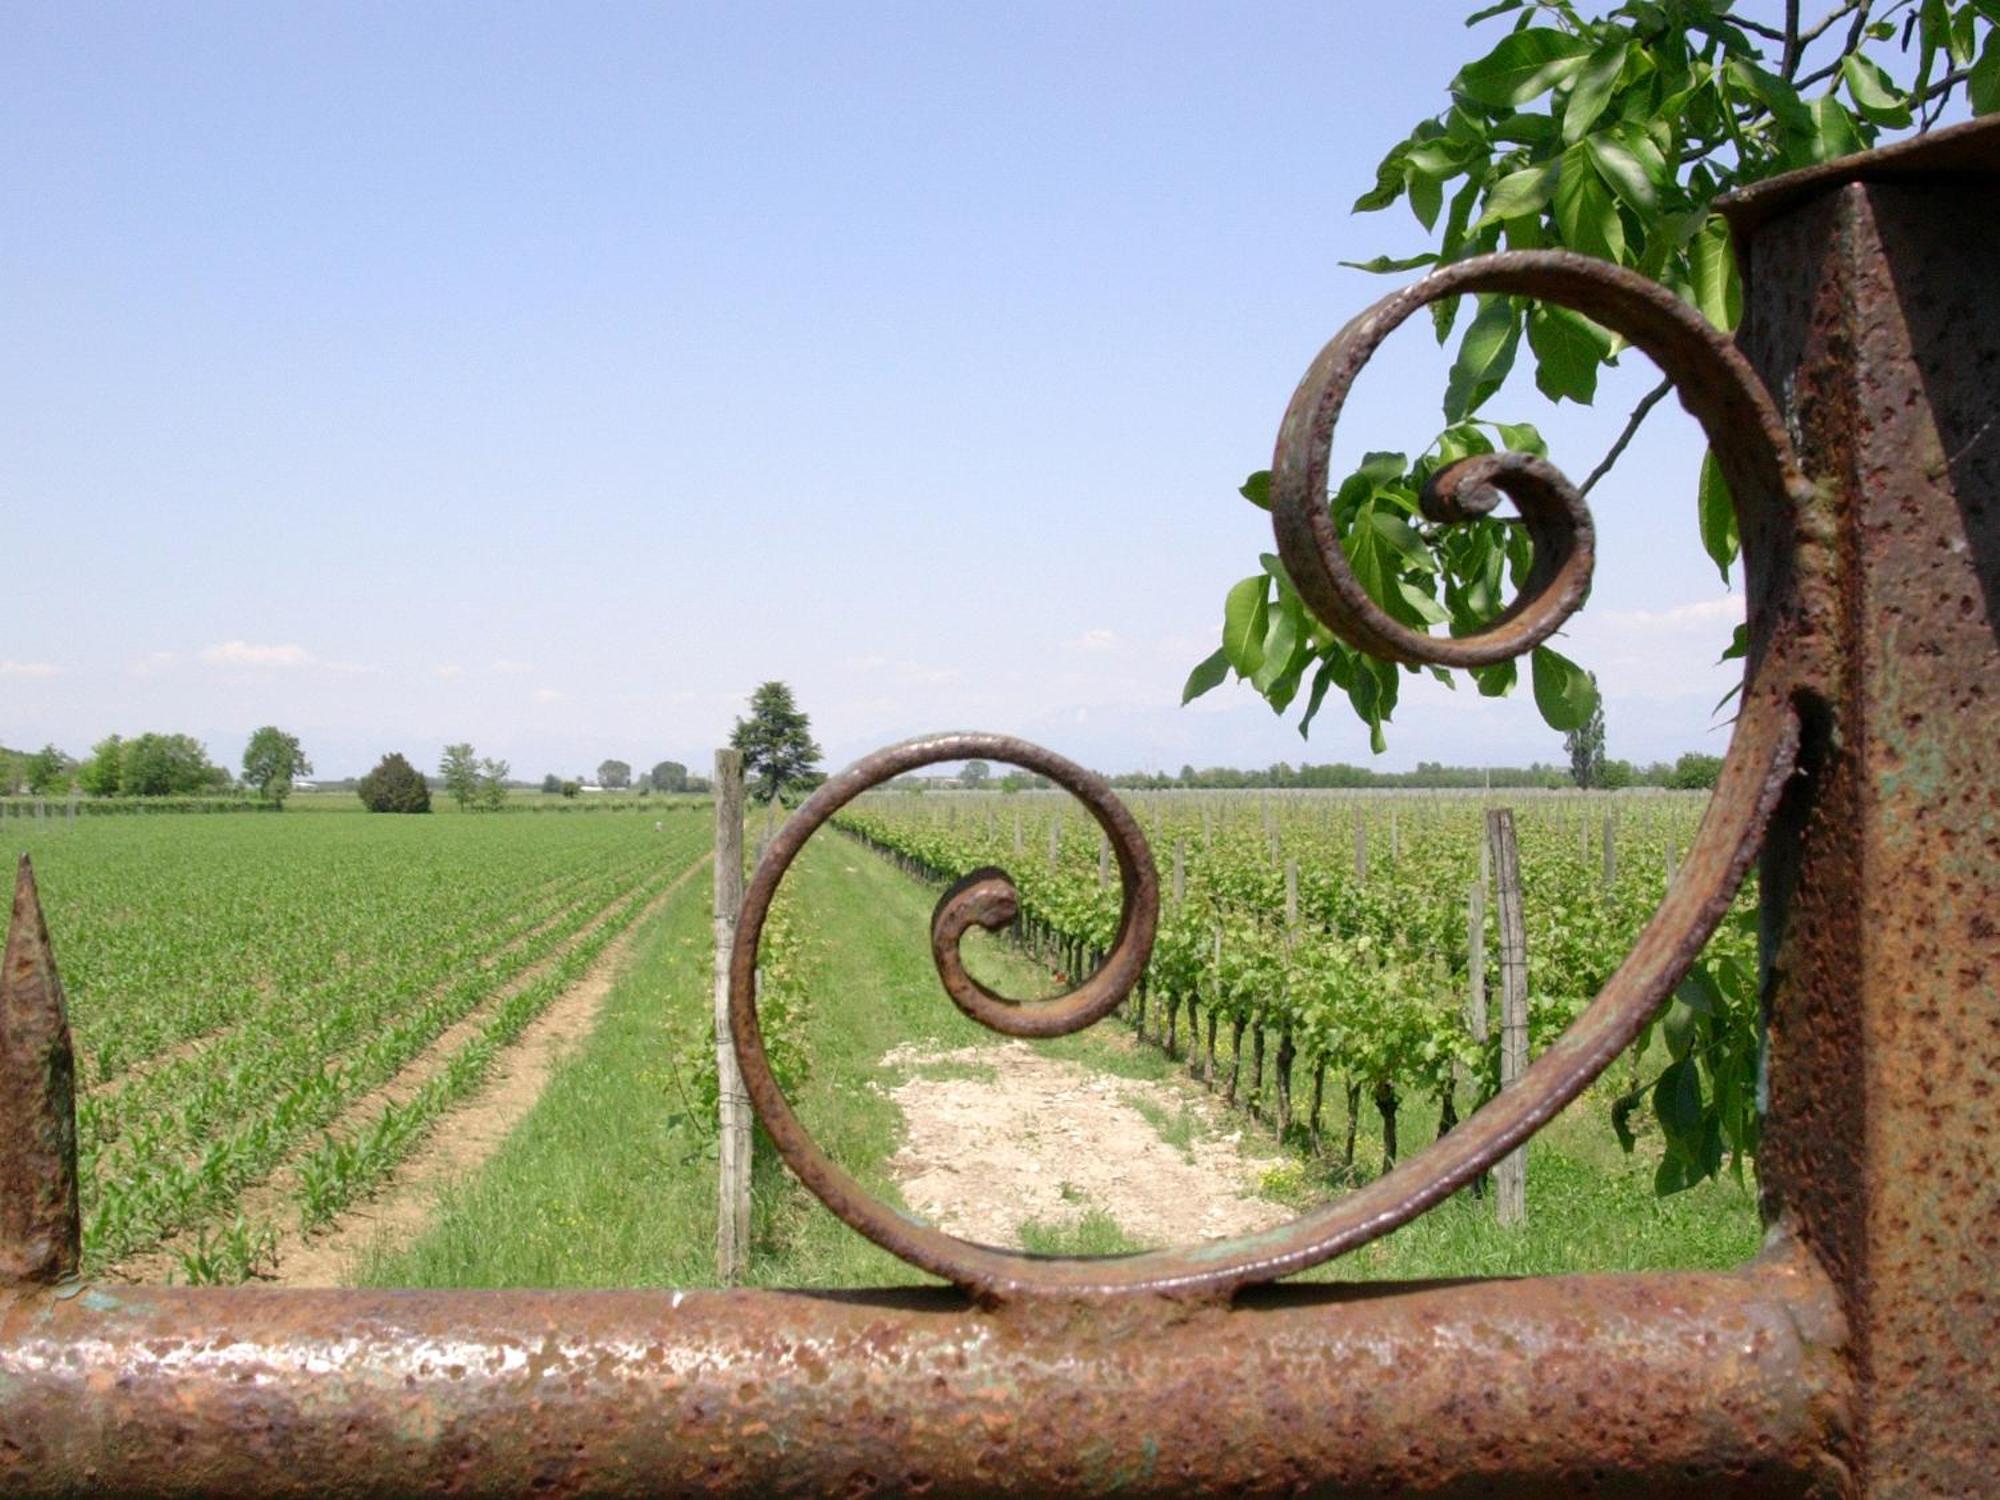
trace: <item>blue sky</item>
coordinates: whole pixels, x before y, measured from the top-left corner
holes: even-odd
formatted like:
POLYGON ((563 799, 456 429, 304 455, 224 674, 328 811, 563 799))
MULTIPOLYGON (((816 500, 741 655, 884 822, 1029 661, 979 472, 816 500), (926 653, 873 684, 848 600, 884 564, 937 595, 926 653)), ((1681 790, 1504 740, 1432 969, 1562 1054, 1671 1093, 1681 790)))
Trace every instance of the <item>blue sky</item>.
MULTIPOLYGON (((423 764, 459 738, 531 775, 669 758, 703 765, 757 681, 789 680, 835 763, 927 728, 1017 731, 1106 769, 1370 758, 1364 729, 1330 708, 1307 743, 1239 685, 1180 710, 1180 683, 1218 638, 1223 592, 1271 546, 1266 518, 1236 497, 1314 351, 1392 281, 1336 264, 1421 243, 1408 212, 1349 217, 1375 162, 1497 32, 1465 32, 1462 3, 1387 6, 25 6, 0 19, 1 508, 10 563, 0 594, 0 742, 85 748, 108 731, 188 730, 232 764, 258 723, 298 731, 324 776, 358 772, 392 748, 423 764)), ((1724 743, 1709 710, 1730 679, 1712 666, 1739 608, 1697 547, 1691 498, 1700 440, 1665 406, 1593 500, 1601 539, 1595 596, 1563 647, 1603 679, 1611 753, 1645 760, 1724 743)), ((1501 704, 1411 680, 1380 766, 1560 758, 1525 697, 1501 704)), ((1446 356, 1413 327, 1371 367, 1342 425, 1341 454, 1425 444, 1435 429, 1446 356)), ((1634 359, 1588 412, 1547 410, 1522 376, 1490 411, 1541 422, 1566 470, 1586 474, 1653 373, 1634 359)))

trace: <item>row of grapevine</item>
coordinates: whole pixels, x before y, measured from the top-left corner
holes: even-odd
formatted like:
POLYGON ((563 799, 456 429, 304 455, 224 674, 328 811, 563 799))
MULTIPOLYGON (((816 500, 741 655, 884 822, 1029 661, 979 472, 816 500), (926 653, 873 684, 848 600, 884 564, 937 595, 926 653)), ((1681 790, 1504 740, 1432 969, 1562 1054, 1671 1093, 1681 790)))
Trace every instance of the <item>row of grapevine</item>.
MULTIPOLYGON (((1481 902, 1483 984, 1471 972, 1471 892, 1485 886, 1484 796, 1446 794, 1163 794, 1133 801, 1163 874, 1161 925, 1145 982, 1127 1011, 1133 1023, 1228 1097, 1320 1151, 1330 1081, 1348 1106, 1340 1159, 1353 1170, 1357 1112, 1365 1100, 1380 1116, 1386 1168, 1399 1152, 1397 1112, 1413 1095, 1434 1101, 1441 1132, 1490 1094, 1499 1081, 1498 1027, 1468 1028, 1468 995, 1499 995, 1491 900, 1481 902)), ((1705 803, 1699 796, 1513 793, 1527 926, 1530 1050, 1537 1053, 1577 1016, 1620 962, 1663 893, 1705 803)), ((1115 867, 1100 829, 1062 796, 876 794, 843 814, 840 826, 925 879, 943 883, 985 864, 1008 869, 1021 895, 1016 937, 1067 977, 1086 973, 1113 941, 1120 906, 1115 867)), ((1745 1074, 1743 978, 1753 970, 1747 924, 1729 923, 1668 1017, 1668 1049, 1657 1073, 1640 1074, 1638 1052, 1619 1081, 1618 1128, 1628 1132, 1635 1100, 1651 1097, 1669 1147, 1659 1185, 1683 1187, 1754 1145, 1754 1123, 1740 1108, 1754 1074, 1754 1031, 1745 1074)))

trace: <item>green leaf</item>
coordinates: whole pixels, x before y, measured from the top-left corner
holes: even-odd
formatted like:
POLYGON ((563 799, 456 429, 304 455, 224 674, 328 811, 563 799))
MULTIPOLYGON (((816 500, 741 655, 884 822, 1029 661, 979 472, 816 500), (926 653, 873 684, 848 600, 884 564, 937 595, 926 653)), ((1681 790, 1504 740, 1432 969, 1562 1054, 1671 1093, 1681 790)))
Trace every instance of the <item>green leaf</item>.
POLYGON ((1907 101, 1879 65, 1857 52, 1846 55, 1841 61, 1841 74, 1857 107, 1864 117, 1876 124, 1893 128, 1904 128, 1913 123, 1907 101))
POLYGON ((1615 262, 1623 259, 1625 248, 1624 228, 1610 190, 1598 173, 1587 148, 1580 146, 1565 151, 1554 196, 1555 220, 1567 249, 1615 262))
POLYGON ((1512 690, 1517 680, 1517 668, 1514 661, 1510 660, 1488 667, 1469 669, 1480 695, 1489 698, 1503 697, 1512 690))
POLYGON ((1624 68, 1629 45, 1621 39, 1600 47, 1578 71, 1562 116, 1562 138, 1566 144, 1573 144, 1584 138, 1609 102, 1624 68))
POLYGON ((1971 69, 1967 82, 1968 97, 1973 115, 1980 116, 2000 112, 2000 28, 1988 31, 1978 62, 1971 69))
POLYGON ((1812 137, 1814 161, 1826 161, 1863 151, 1865 145, 1848 112, 1832 94, 1815 98, 1810 105, 1814 126, 1812 137))
POLYGON ((1239 488, 1239 494, 1259 508, 1269 512, 1271 504, 1269 493, 1271 477, 1270 470, 1260 470, 1252 473, 1239 488))
POLYGON ((1596 690, 1587 673, 1556 651, 1545 646, 1534 648, 1531 659, 1533 691, 1538 710, 1548 726, 1561 732, 1577 730, 1584 726, 1596 705, 1596 690))
POLYGON ((1676 999, 1696 1015, 1713 1016, 1720 1014, 1725 1008, 1725 1002, 1714 977, 1705 962, 1697 962, 1675 989, 1676 999))
POLYGON ((1410 145, 1406 140, 1390 150, 1378 166, 1374 187, 1359 197, 1352 206, 1351 212, 1358 213, 1378 211, 1391 205, 1403 192, 1406 178, 1405 157, 1410 145))
POLYGON ((1741 286, 1727 223, 1719 214, 1710 217, 1688 245, 1694 303, 1709 321, 1725 332, 1734 330, 1741 315, 1741 286))
MULTIPOLYGON (((1497 422, 1493 425, 1503 448, 1508 451, 1546 457, 1548 451, 1546 442, 1536 427, 1527 423, 1507 423, 1497 422)), ((1532 326, 1530 330, 1532 345, 1532 326)))
POLYGON ((1264 639, 1268 629, 1267 578, 1261 573, 1240 581, 1226 596, 1223 650, 1230 665, 1243 677, 1253 678, 1262 663, 1264 639))
POLYGON ((1627 146, 1606 136, 1590 136, 1584 143, 1599 175, 1620 199, 1640 214, 1650 216, 1658 211, 1658 193, 1655 179, 1637 154, 1627 146))
POLYGON ((1186 681, 1181 702, 1183 706, 1206 693, 1222 683, 1226 676, 1229 665, 1227 654, 1223 649, 1219 648, 1194 668, 1186 681))
POLYGON ((1547 28, 1533 27, 1508 34, 1488 55, 1462 68, 1452 82, 1452 92, 1494 108, 1516 108, 1545 92, 1582 68, 1589 43, 1581 37, 1547 28))
POLYGON ((1484 211, 1474 228, 1494 222, 1540 213, 1547 205, 1554 191, 1558 172, 1558 164, 1552 161, 1505 175, 1492 185, 1485 200, 1484 211))
POLYGON ((1292 664, 1292 658, 1303 633, 1303 606, 1295 594, 1282 590, 1277 609, 1267 609, 1268 625, 1262 648, 1262 661, 1252 678, 1253 686, 1266 695, 1292 664))
POLYGON ((1450 375, 1443 404, 1446 421, 1458 422, 1471 414, 1500 387, 1512 365, 1518 345, 1522 320, 1510 297, 1502 295, 1480 295, 1478 313, 1464 335, 1450 375))
POLYGON ((1536 386, 1551 401, 1565 398, 1588 406, 1594 397, 1600 365, 1611 353, 1611 336, 1590 320, 1561 306, 1541 303, 1530 312, 1527 325, 1527 339, 1537 361, 1536 386))
POLYGON ((1677 997, 1668 1007, 1662 1026, 1662 1035, 1671 1057, 1677 1061, 1686 1058, 1695 1040, 1697 1017, 1693 1010, 1677 997))
MULTIPOLYGON (((1335 679, 1339 659, 1337 654, 1330 654, 1325 659, 1316 673, 1311 687, 1306 711, 1298 726, 1298 731, 1302 739, 1308 738, 1311 724, 1319 711, 1329 687, 1335 679)), ((1335 646, 1334 651, 1338 653, 1342 648, 1335 646)))
POLYGON ((1810 135, 1815 127, 1810 110, 1791 84, 1742 57, 1732 57, 1725 68, 1729 82, 1761 102, 1785 130, 1810 135))
POLYGON ((1412 582, 1399 579, 1396 584, 1397 593, 1407 606, 1409 610, 1429 625, 1438 626, 1446 625, 1450 619, 1448 613, 1434 598, 1412 582))
POLYGON ((1436 263, 1439 257, 1434 251, 1396 259, 1383 254, 1368 261, 1340 261, 1339 265, 1376 274, 1402 272, 1436 263))
POLYGON ((1408 180, 1408 196, 1412 212, 1427 231, 1433 228, 1443 201, 1442 178, 1412 170, 1408 180))
POLYGON ((1730 568, 1740 551, 1736 515, 1729 488, 1712 451, 1704 455, 1698 486, 1698 523, 1703 548, 1718 568, 1724 583, 1728 582, 1730 568))
POLYGON ((1653 1100, 1656 1117, 1669 1136, 1680 1142, 1698 1137, 1702 1126, 1702 1100, 1698 1067, 1693 1061, 1679 1060, 1664 1070, 1654 1088, 1653 1100))

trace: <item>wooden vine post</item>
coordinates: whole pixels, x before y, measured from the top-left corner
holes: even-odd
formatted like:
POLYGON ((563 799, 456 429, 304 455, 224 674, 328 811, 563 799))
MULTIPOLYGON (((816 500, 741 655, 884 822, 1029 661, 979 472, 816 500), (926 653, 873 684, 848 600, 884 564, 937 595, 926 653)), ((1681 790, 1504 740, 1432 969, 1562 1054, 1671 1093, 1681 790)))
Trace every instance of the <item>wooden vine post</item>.
POLYGON ((714 1028, 718 1079, 720 1164, 717 1241, 717 1275, 725 1285, 740 1281, 746 1269, 750 1227, 751 1109, 741 1078, 729 1028, 729 966, 743 895, 744 782, 742 752, 723 748, 715 753, 713 780, 716 812, 713 913, 715 944, 714 1028))
MULTIPOLYGON (((1487 831, 1496 886, 1496 909, 1502 989, 1501 1002, 1501 1089, 1515 1087, 1528 1065, 1528 1039, 1526 946, 1516 839, 1510 809, 1498 808, 1487 811, 1487 831)), ((1505 1156, 1495 1169, 1497 1222, 1508 1225, 1525 1223, 1526 1146, 1522 1146, 1505 1156)))

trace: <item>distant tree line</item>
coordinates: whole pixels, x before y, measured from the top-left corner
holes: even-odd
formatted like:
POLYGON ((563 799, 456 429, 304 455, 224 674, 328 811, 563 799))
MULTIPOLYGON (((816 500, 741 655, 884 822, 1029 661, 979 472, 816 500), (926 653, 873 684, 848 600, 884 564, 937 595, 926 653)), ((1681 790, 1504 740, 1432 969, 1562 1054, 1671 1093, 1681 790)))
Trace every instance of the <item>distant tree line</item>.
MULTIPOLYGON (((1469 767, 1422 761, 1413 771, 1387 772, 1342 763, 1293 765, 1282 762, 1258 769, 1183 766, 1177 774, 1130 772, 1109 776, 1111 786, 1126 790, 1322 789, 1326 790, 1491 788, 1564 790, 1584 785, 1612 790, 1640 786, 1692 790, 1712 788, 1721 768, 1721 757, 1688 751, 1673 762, 1656 762, 1640 767, 1629 761, 1603 759, 1600 746, 1589 758, 1590 782, 1580 782, 1573 771, 1539 761, 1526 767, 1469 767)), ((887 784, 890 791, 917 792, 954 787, 967 790, 995 788, 1003 792, 1049 789, 1051 784, 1046 777, 1013 770, 995 779, 985 762, 969 762, 957 778, 899 777, 887 784)))

